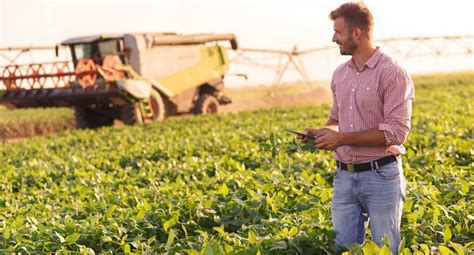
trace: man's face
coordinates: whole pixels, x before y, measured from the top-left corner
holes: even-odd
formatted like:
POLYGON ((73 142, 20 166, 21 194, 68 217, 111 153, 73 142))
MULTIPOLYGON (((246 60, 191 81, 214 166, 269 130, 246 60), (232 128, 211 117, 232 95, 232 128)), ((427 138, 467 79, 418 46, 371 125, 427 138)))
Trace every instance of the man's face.
POLYGON ((352 32, 342 16, 334 20, 334 34, 332 40, 334 42, 338 44, 339 46, 341 56, 342 55, 352 55, 357 48, 357 45, 352 36, 352 32))

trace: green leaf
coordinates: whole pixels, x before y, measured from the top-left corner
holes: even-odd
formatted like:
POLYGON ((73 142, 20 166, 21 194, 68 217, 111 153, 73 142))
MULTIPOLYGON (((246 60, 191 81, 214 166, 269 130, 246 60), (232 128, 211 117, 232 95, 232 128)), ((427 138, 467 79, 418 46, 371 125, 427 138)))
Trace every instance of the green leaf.
POLYGON ((109 217, 111 217, 116 209, 118 208, 118 206, 114 204, 115 205, 111 205, 107 210, 106 215, 109 217))
POLYGON ((282 250, 286 250, 288 247, 287 243, 284 241, 278 241, 272 244, 270 249, 269 250, 270 252, 275 251, 282 250))
POLYGON ((462 245, 450 241, 450 245, 455 249, 456 253, 460 255, 464 255, 464 250, 462 246, 462 245))
POLYGON ((21 227, 22 225, 23 227, 24 221, 24 217, 20 215, 21 216, 16 217, 14 221, 11 224, 11 226, 13 229, 17 229, 21 227))
POLYGON ((156 238, 157 237, 153 236, 149 238, 148 238, 146 243, 149 245, 153 243, 156 239, 156 238))
POLYGON ((438 247, 441 254, 442 255, 449 255, 454 254, 450 249, 445 246, 441 245, 438 247))
POLYGON ((9 239, 11 235, 11 232, 9 227, 6 227, 4 231, 4 237, 5 239, 9 239))
POLYGON ((123 246, 123 250, 125 254, 130 254, 131 253, 131 249, 129 244, 124 244, 123 246))
POLYGON ((70 244, 74 243, 79 239, 81 235, 78 233, 74 233, 72 234, 67 236, 65 240, 66 243, 70 243, 70 244))
POLYGON ((401 251, 405 248, 405 239, 404 236, 399 244, 398 250, 401 251))
POLYGON ((163 224, 163 227, 165 231, 168 231, 169 228, 174 226, 177 222, 177 219, 174 217, 170 219, 163 224))
POLYGON ((258 239, 255 233, 251 231, 249 231, 248 234, 248 239, 250 243, 254 244, 258 242, 258 239))
POLYGON ((272 132, 269 137, 269 138, 272 148, 275 147, 276 147, 275 138, 274 133, 272 132))
POLYGON ((419 244, 425 255, 429 255, 430 254, 430 250, 428 246, 429 245, 423 244, 419 244))
POLYGON ((220 234, 220 235, 224 236, 228 235, 227 234, 224 229, 224 226, 219 226, 221 227, 214 227, 212 228, 220 234))
POLYGON ((434 208, 433 212, 432 225, 433 226, 434 226, 438 225, 439 221, 438 222, 438 217, 440 214, 440 212, 438 208, 434 208))
POLYGON ((146 213, 146 211, 141 209, 140 209, 136 215, 135 218, 136 221, 141 221, 144 217, 146 213))
POLYGON ((352 254, 363 254, 363 248, 361 244, 351 244, 347 247, 349 248, 349 253, 352 254))
POLYGON ((262 143, 261 145, 261 149, 264 151, 270 151, 271 149, 271 145, 267 143, 262 143))
POLYGON ((461 189, 462 193, 467 194, 469 193, 469 183, 465 181, 462 181, 461 184, 461 189))
POLYGON ((447 244, 449 240, 450 241, 452 237, 452 234, 449 226, 446 226, 444 230, 443 236, 445 244, 446 242, 447 244))
POLYGON ((390 255, 391 253, 391 251, 389 247, 385 246, 383 246, 380 250, 378 254, 381 255, 390 255))
POLYGON ((166 243, 165 248, 167 250, 169 250, 173 242, 174 242, 175 234, 173 229, 172 228, 169 232, 168 238, 166 243))
POLYGON ((204 254, 205 255, 218 255, 220 254, 220 250, 218 245, 214 243, 207 243, 206 245, 205 243, 204 254))
POLYGON ((379 248, 373 241, 369 240, 368 240, 366 244, 363 247, 363 252, 365 255, 369 255, 378 254, 380 250, 379 248))
POLYGON ((297 227, 293 226, 293 228, 292 226, 288 233, 289 236, 292 237, 296 235, 299 231, 297 227))
POLYGON ((381 243, 383 247, 388 247, 389 249, 390 245, 390 240, 387 234, 384 234, 382 238, 381 243))
POLYGON ((306 143, 301 147, 302 150, 307 152, 311 152, 311 153, 316 151, 316 147, 314 145, 314 140, 316 139, 312 138, 308 138, 306 143))
POLYGON ((84 255, 94 255, 95 253, 95 251, 93 249, 83 246, 80 247, 80 252, 84 255))
POLYGON ((235 249, 233 246, 226 244, 225 245, 225 254, 231 254, 235 249))
POLYGON ((187 255, 200 255, 201 253, 196 250, 195 250, 188 249, 184 250, 187 255))
POLYGON ((224 196, 227 196, 229 193, 229 189, 225 183, 223 183, 219 189, 218 192, 218 194, 220 194, 224 196))
POLYGON ((288 228, 284 227, 278 234, 279 236, 284 237, 288 237, 288 232, 289 232, 288 228))
POLYGON ((126 234, 122 236, 120 240, 120 244, 123 245, 127 244, 126 243, 126 239, 127 241, 128 235, 126 234))
POLYGON ((315 177, 316 175, 316 181, 318 185, 318 186, 322 186, 322 187, 326 184, 326 180, 322 177, 321 176, 320 174, 316 174, 315 177))
POLYGON ((278 148, 276 142, 275 136, 273 132, 272 132, 269 137, 269 138, 271 145, 272 159, 274 159, 275 160, 277 156, 278 152, 278 148))

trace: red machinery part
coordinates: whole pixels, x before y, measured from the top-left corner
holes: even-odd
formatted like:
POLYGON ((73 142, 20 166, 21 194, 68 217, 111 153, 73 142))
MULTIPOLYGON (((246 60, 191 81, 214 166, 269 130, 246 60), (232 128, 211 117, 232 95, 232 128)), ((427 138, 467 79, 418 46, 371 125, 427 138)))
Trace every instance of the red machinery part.
POLYGON ((42 64, 31 64, 28 66, 27 73, 27 77, 28 84, 32 87, 30 88, 40 89, 44 87, 46 79, 46 73, 44 68, 42 64))
POLYGON ((2 72, 3 83, 5 84, 7 91, 20 89, 21 84, 23 80, 21 71, 18 65, 14 65, 14 66, 5 66, 2 72))
POLYGON ((52 76, 51 77, 55 88, 66 87, 68 84, 71 78, 70 67, 68 63, 69 62, 55 62, 57 63, 53 63, 51 71, 52 76))
POLYGON ((116 66, 121 66, 122 64, 119 57, 115 55, 108 55, 104 58, 102 67, 104 71, 104 78, 106 82, 113 82, 113 81, 122 79, 124 76, 124 72, 116 69, 116 66))
POLYGON ((97 68, 94 63, 92 59, 79 59, 76 66, 75 71, 78 83, 84 88, 89 87, 94 85, 97 77, 97 68))

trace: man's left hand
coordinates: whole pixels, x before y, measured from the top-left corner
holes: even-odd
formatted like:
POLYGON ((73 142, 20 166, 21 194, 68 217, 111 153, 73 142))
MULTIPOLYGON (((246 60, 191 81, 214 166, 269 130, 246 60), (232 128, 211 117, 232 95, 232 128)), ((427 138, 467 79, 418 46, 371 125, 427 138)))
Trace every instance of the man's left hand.
POLYGON ((315 145, 318 149, 333 150, 342 145, 342 138, 343 138, 342 134, 337 131, 333 129, 327 128, 322 128, 315 131, 316 138, 314 142, 315 145))

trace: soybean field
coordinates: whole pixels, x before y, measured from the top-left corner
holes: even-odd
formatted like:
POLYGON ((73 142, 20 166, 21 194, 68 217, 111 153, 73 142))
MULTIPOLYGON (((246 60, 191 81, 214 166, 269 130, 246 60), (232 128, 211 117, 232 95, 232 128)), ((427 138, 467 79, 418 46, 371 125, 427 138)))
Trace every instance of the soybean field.
MULTIPOLYGON (((322 126, 328 117, 330 106, 326 105, 271 109, 240 113, 173 119, 141 126, 111 127, 94 130, 72 130, 44 137, 33 138, 0 146, 0 253, 18 252, 27 253, 42 252, 121 253, 248 254, 332 254, 335 249, 331 218, 332 182, 335 168, 331 153, 296 144, 286 128, 299 129, 322 126)), ((406 143, 407 153, 402 157, 407 183, 407 194, 402 221, 402 242, 400 252, 404 254, 429 254, 434 251, 443 254, 467 254, 474 249, 473 163, 474 147, 473 117, 474 113, 474 73, 465 73, 418 76, 414 79, 416 89, 411 132, 406 143)), ((379 248, 368 240, 364 245, 352 247, 351 252, 358 254, 388 254, 388 247, 379 248)))

